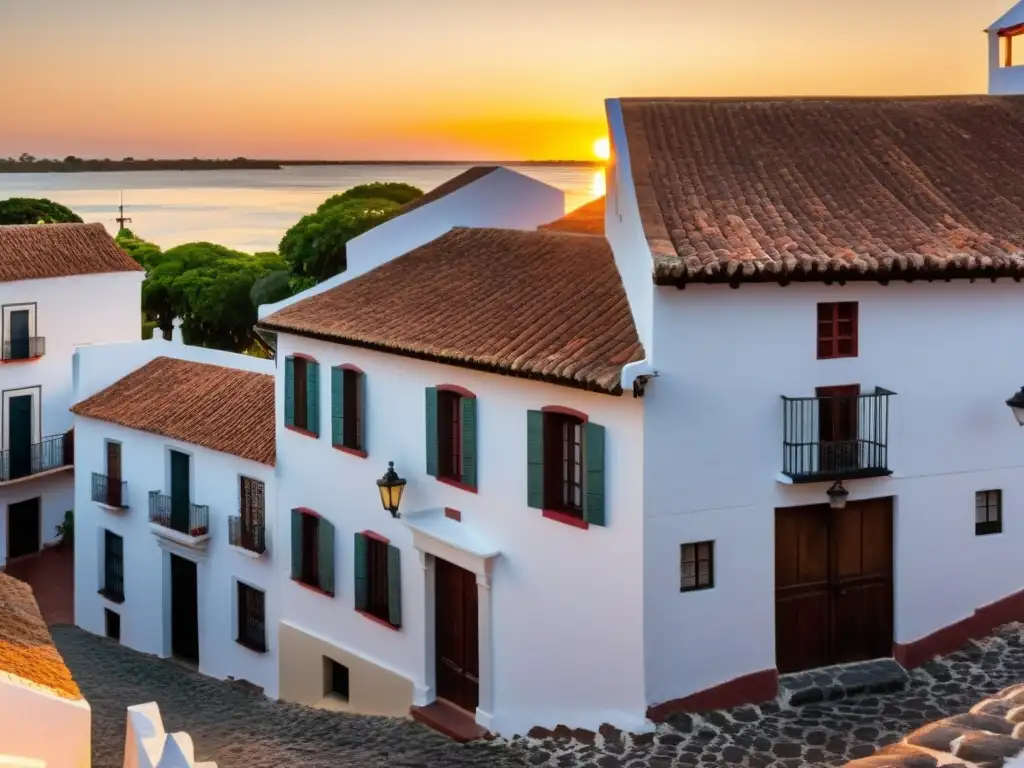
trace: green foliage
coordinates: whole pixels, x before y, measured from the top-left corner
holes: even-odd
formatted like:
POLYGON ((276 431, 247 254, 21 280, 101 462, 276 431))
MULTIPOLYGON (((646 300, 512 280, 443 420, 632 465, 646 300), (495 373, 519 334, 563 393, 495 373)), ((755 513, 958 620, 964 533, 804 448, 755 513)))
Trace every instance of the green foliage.
POLYGON ((396 182, 375 182, 367 184, 359 185, 337 195, 332 196, 318 207, 317 213, 321 213, 329 208, 351 200, 387 200, 401 206, 423 195, 423 191, 418 188, 408 184, 396 182))
POLYGON ((0 202, 0 225, 55 223, 82 223, 82 219, 68 208, 45 198, 9 198, 0 202))
POLYGON ((68 546, 73 545, 74 537, 74 517, 73 510, 66 510, 62 523, 55 526, 57 532, 60 537, 60 544, 68 546))
POLYGON ((158 326, 157 321, 153 320, 147 320, 143 314, 142 323, 142 333, 141 338, 145 340, 152 339, 154 331, 158 326))
POLYGON ((279 250, 294 277, 307 278, 320 282, 346 270, 346 244, 351 239, 386 221, 397 213, 400 205, 390 200, 380 199, 349 199, 304 217, 285 234, 280 244, 279 250))
POLYGON ((254 283, 250 295, 252 303, 257 308, 261 305, 275 303, 293 295, 290 282, 290 276, 287 269, 282 269, 270 273, 259 279, 254 283))
POLYGON ((157 245, 137 237, 133 231, 123 227, 117 234, 115 239, 119 246, 124 250, 138 263, 144 268, 148 269, 150 261, 154 260, 161 252, 157 245))

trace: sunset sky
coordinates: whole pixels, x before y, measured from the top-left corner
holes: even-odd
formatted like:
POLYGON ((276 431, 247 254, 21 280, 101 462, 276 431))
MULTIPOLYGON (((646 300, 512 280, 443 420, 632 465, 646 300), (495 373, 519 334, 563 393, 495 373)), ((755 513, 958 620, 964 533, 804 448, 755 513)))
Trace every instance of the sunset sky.
POLYGON ((1010 0, 861 0, 846 3, 805 0, 243 0, 0 0, 0 81, 0 156, 171 157, 248 157, 348 159, 591 159, 593 141, 604 133, 603 98, 613 96, 983 93, 986 87, 985 27, 1011 6, 1010 0))

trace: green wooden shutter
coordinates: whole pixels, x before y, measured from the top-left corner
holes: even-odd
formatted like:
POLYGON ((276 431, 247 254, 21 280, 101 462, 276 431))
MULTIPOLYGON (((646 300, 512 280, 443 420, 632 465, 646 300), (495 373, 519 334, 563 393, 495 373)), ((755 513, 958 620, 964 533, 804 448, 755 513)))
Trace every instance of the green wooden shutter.
POLYGON ((543 509, 544 467, 543 412, 530 410, 527 415, 527 487, 528 506, 532 508, 543 509))
POLYGON ((389 620, 390 624, 396 627, 401 627, 401 585, 400 552, 398 548, 388 544, 387 550, 388 558, 388 594, 389 620))
POLYGON ((295 509, 291 510, 291 575, 293 579, 300 579, 302 574, 302 513, 295 509))
POLYGON ((476 434, 477 430, 476 405, 476 398, 468 397, 462 397, 461 401, 462 453, 461 481, 475 490, 477 486, 477 447, 476 434))
POLYGON ((426 389, 426 402, 425 406, 426 420, 426 454, 427 474, 438 477, 438 454, 437 435, 438 431, 437 390, 434 386, 426 389))
POLYGON ((357 413, 356 448, 363 451, 367 451, 366 438, 365 432, 366 428, 366 423, 365 419, 366 415, 365 405, 366 399, 366 377, 365 373, 358 373, 356 377, 357 386, 356 405, 357 413))
POLYGON ((319 364, 312 361, 307 361, 306 365, 307 387, 307 420, 306 429, 314 435, 318 436, 320 424, 319 412, 319 379, 318 374, 319 364))
POLYGON ((343 445, 344 383, 344 371, 334 366, 331 370, 331 412, 332 416, 331 423, 332 430, 331 435, 332 445, 338 446, 343 445))
POLYGON ((334 562, 334 525, 322 517, 318 521, 318 563, 319 585, 320 589, 329 594, 334 595, 334 577, 335 573, 334 562))
POLYGON ((285 424, 288 426, 294 426, 294 409, 295 405, 294 398, 295 377, 294 372, 294 358, 290 356, 285 358, 285 424))
POLYGON ((356 533, 354 539, 354 572, 355 594, 355 609, 365 611, 367 607, 367 544, 365 536, 360 533, 356 533))
POLYGON ((585 479, 584 496, 584 520, 593 525, 605 526, 605 506, 604 499, 605 431, 604 427, 587 421, 584 432, 585 479))

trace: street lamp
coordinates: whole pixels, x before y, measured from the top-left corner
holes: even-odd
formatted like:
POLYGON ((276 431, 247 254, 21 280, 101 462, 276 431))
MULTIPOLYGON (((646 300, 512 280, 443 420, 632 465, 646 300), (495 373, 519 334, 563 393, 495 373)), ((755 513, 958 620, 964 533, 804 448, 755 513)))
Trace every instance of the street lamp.
POLYGON ((389 467, 383 478, 376 480, 384 509, 391 513, 392 517, 396 518, 400 517, 398 510, 406 482, 404 478, 399 477, 394 468, 394 462, 389 460, 389 467))
POLYGON ((847 500, 849 494, 848 490, 843 487, 841 480, 836 480, 827 492, 831 509, 841 509, 845 508, 847 500))
POLYGON ((1006 405, 1010 407, 1018 424, 1024 427, 1024 386, 1019 391, 1006 401, 1006 405))

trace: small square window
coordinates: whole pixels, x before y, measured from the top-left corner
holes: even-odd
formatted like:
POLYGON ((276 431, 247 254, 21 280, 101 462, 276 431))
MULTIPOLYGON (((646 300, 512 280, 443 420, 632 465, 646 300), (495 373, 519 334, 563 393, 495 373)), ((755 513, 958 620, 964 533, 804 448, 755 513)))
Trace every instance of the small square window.
POLYGON ((976 491, 975 518, 975 529, 976 535, 998 534, 1002 532, 1002 501, 1001 490, 976 491))
POLYGON ((854 302, 834 302, 830 303, 818 303, 817 308, 817 359, 826 359, 852 357, 858 357, 858 304, 854 302))
POLYGON ((681 545, 681 592, 713 588, 714 584, 713 571, 713 561, 714 541, 708 541, 681 545))
POLYGON ((239 581, 237 587, 238 614, 237 641, 241 645, 257 652, 266 652, 265 607, 265 596, 263 592, 239 581))
POLYGON ((324 656, 323 660, 324 670, 324 696, 337 698, 345 701, 349 701, 349 672, 348 667, 324 656))
POLYGON ((118 613, 110 609, 105 609, 105 635, 116 642, 120 642, 121 634, 121 617, 118 613))

